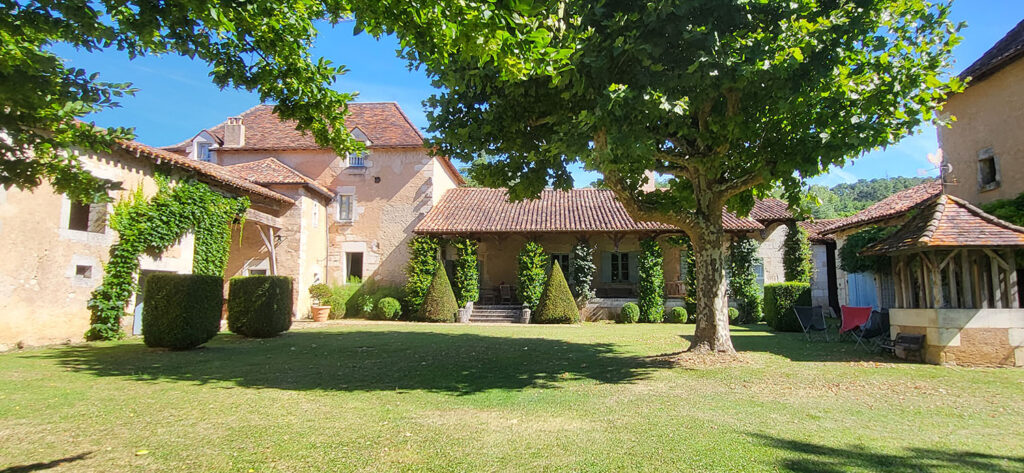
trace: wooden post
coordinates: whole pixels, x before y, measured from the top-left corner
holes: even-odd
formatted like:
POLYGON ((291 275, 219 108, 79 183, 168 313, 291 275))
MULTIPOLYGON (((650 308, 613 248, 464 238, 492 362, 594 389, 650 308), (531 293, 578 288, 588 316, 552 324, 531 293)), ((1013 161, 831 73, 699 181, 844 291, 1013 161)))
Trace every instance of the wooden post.
POLYGON ((1000 267, 996 259, 993 255, 989 255, 990 263, 991 282, 993 299, 993 308, 1002 308, 1003 306, 1002 289, 999 275, 1000 271, 1000 267))
POLYGON ((947 274, 949 279, 950 291, 950 306, 955 308, 957 307, 961 307, 960 301, 958 295, 958 286, 956 280, 956 275, 955 268, 956 262, 955 258, 951 258, 955 255, 955 253, 945 260, 948 261, 947 268, 947 274))
POLYGON ((930 253, 922 253, 928 255, 927 257, 930 268, 929 272, 932 291, 932 303, 935 308, 940 308, 944 306, 944 297, 942 288, 941 273, 941 269, 937 262, 939 254, 936 251, 934 261, 930 253))
POLYGON ((911 265, 912 257, 904 257, 902 272, 903 273, 904 295, 906 302, 904 306, 906 308, 916 308, 914 302, 911 265))
POLYGON ((976 308, 972 285, 969 255, 969 250, 965 250, 961 252, 961 271, 963 290, 962 308, 976 308))
POLYGON ((895 301, 896 307, 903 308, 902 289, 902 283, 900 274, 901 266, 902 256, 893 256, 892 275, 895 294, 895 301))
POLYGON ((1017 278, 1016 257, 1012 248, 1004 251, 1005 258, 1008 265, 1007 279, 1009 303, 1007 307, 1014 308, 1020 308, 1018 289, 1017 278))

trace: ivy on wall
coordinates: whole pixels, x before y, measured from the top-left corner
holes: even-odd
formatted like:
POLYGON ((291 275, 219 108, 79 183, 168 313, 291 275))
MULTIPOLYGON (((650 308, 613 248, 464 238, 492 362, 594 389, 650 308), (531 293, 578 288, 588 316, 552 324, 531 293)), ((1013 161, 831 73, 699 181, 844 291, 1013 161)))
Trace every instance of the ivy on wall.
POLYGON ((786 281, 809 283, 811 279, 813 271, 812 254, 806 230, 793 221, 787 225, 787 231, 783 247, 783 255, 784 275, 786 281))
POLYGON ((584 302, 594 297, 593 281, 596 270, 596 265, 594 261, 594 248, 584 241, 579 241, 574 245, 569 265, 569 272, 571 276, 571 282, 570 286, 573 293, 576 297, 584 302))
POLYGON ((731 295, 735 300, 738 313, 736 324, 759 322, 762 317, 762 288, 758 285, 755 267, 761 263, 761 258, 757 255, 759 244, 754 239, 744 236, 736 239, 731 243, 729 251, 729 261, 730 275, 729 284, 731 295))
POLYGON ((661 322, 664 315, 664 285, 663 254, 660 246, 654 238, 648 238, 640 241, 641 250, 638 261, 638 304, 640 312, 639 321, 648 323, 661 322))
POLYGON ((873 272, 877 274, 887 274, 891 269, 891 258, 887 256, 863 256, 859 254, 864 248, 890 235, 896 231, 897 227, 869 227, 846 237, 839 251, 839 265, 842 270, 849 273, 873 272))
POLYGON ((536 242, 530 241, 525 243, 518 256, 518 283, 517 294, 521 303, 527 308, 535 308, 542 294, 547 275, 546 270, 548 263, 548 258, 540 244, 536 242))
POLYGON ((406 286, 406 302, 409 315, 416 314, 420 311, 428 289, 439 266, 438 254, 440 246, 438 239, 428 236, 418 236, 410 240, 408 244, 410 255, 408 264, 406 268, 407 281, 406 286))
POLYGON ((182 180, 171 186, 167 177, 157 174, 155 178, 159 191, 148 200, 140 188, 115 204, 110 220, 110 227, 118 233, 118 240, 110 249, 110 258, 104 266, 103 282, 92 294, 88 306, 91 312, 90 326, 85 335, 87 340, 109 340, 124 337, 120 323, 126 304, 136 288, 134 276, 139 270, 141 254, 160 254, 177 242, 189 231, 195 234, 193 265, 193 273, 223 277, 230 247, 231 223, 242 220, 250 201, 245 197, 226 197, 212 190, 205 184, 192 180, 182 180))
POLYGON ((449 241, 456 250, 457 258, 454 263, 455 267, 454 276, 456 299, 460 307, 464 307, 468 301, 478 301, 479 295, 478 242, 468 238, 456 238, 449 241))

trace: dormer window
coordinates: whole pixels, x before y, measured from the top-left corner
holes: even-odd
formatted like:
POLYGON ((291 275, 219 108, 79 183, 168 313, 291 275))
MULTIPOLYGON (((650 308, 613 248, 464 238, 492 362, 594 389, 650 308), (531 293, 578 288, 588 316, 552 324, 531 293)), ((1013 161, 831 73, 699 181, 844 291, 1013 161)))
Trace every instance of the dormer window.
POLYGON ((348 167, 357 167, 361 168, 366 166, 365 159, 365 155, 357 153, 349 153, 346 155, 348 167))
POLYGON ((199 143, 196 143, 196 159, 206 162, 212 162, 212 155, 210 149, 210 143, 203 142, 199 143))

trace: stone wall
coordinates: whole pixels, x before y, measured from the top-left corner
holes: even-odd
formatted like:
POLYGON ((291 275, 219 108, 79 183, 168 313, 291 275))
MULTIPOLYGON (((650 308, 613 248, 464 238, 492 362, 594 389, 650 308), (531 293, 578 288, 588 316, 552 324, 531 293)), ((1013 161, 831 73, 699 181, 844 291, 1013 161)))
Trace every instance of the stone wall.
POLYGON ((923 355, 924 361, 935 364, 1014 366, 1024 366, 1024 309, 890 309, 891 336, 895 338, 898 333, 924 334, 926 346, 923 355))

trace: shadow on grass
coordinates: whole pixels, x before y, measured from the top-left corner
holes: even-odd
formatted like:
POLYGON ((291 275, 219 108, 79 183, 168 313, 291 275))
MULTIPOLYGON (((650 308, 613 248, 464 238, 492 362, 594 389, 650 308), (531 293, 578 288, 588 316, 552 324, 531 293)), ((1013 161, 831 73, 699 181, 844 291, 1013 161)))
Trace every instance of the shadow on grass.
POLYGON ((85 452, 79 454, 47 462, 40 462, 29 464, 9 466, 2 469, 0 473, 25 473, 45 470, 55 468, 59 466, 88 458, 93 452, 85 452))
POLYGON ((731 328, 731 335, 736 351, 763 352, 775 354, 796 362, 854 362, 859 361, 897 363, 902 363, 905 361, 883 354, 870 352, 850 341, 837 342, 834 337, 835 333, 830 334, 833 338, 828 342, 818 340, 809 342, 803 333, 775 332, 762 323, 731 328))
POLYGON ((877 452, 861 446, 832 447, 751 432, 750 436, 762 442, 769 447, 789 452, 791 456, 783 456, 779 461, 779 466, 787 470, 802 473, 836 473, 849 471, 854 468, 867 471, 896 472, 911 472, 926 473, 952 471, 970 471, 994 473, 1019 473, 1024 471, 1024 456, 1001 456, 975 452, 916 448, 907 449, 903 454, 877 452))
POLYGON ((561 381, 583 378, 603 383, 626 383, 641 379, 655 369, 671 366, 667 361, 617 354, 613 344, 583 344, 549 339, 500 337, 469 334, 387 331, 317 332, 289 332, 275 339, 255 340, 222 333, 202 349, 178 352, 149 349, 140 343, 71 347, 23 356, 52 359, 70 369, 98 376, 123 377, 146 381, 173 380, 199 383, 226 382, 242 387, 299 390, 374 391, 416 390, 468 394, 495 389, 520 389, 528 387, 554 387, 561 381))

